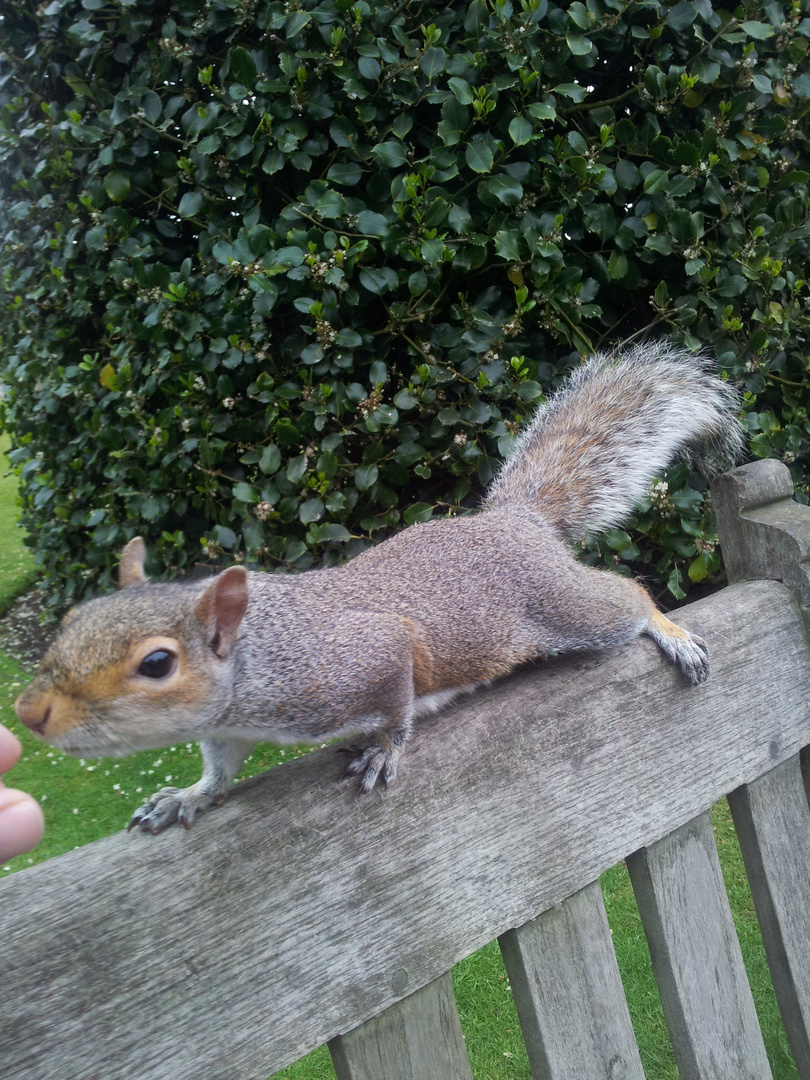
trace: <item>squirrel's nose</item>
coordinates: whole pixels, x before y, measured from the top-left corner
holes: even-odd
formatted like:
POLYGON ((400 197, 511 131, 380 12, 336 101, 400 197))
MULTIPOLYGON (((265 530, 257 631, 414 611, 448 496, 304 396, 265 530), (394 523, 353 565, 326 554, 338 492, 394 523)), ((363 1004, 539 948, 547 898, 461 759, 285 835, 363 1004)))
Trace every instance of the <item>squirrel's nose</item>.
POLYGON ((45 698, 26 700, 25 690, 17 699, 14 706, 17 716, 24 725, 36 733, 42 735, 51 715, 51 703, 45 698))

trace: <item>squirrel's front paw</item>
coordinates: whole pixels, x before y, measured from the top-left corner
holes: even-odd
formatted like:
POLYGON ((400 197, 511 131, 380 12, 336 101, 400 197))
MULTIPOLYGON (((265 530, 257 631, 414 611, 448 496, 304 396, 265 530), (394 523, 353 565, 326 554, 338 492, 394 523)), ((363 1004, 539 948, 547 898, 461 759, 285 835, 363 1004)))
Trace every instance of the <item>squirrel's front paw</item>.
POLYGON ((196 814, 214 803, 224 801, 224 796, 217 800, 194 785, 185 789, 166 787, 153 794, 147 802, 134 813, 127 828, 127 832, 136 827, 143 831, 155 835, 176 821, 186 828, 190 828, 196 814))
POLYGON ((348 755, 351 759, 342 777, 361 776, 359 788, 363 794, 371 791, 380 778, 387 787, 395 778, 401 748, 395 747, 384 748, 376 743, 365 748, 353 746, 339 748, 339 752, 348 755))

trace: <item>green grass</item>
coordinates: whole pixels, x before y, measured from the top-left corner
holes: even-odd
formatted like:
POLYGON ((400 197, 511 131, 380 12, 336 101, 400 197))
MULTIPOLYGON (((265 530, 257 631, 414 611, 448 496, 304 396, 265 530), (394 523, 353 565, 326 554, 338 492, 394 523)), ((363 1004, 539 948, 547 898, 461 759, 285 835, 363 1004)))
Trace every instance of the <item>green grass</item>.
MULTIPOLYGON (((124 828, 132 813, 153 790, 167 783, 182 787, 199 779, 201 766, 198 748, 192 743, 141 753, 121 761, 74 759, 41 745, 19 724, 13 713, 13 701, 28 677, 14 661, 0 651, 0 721, 16 733, 23 745, 23 757, 8 778, 9 785, 29 790, 40 802, 46 815, 46 837, 34 852, 17 857, 0 867, 0 877, 124 828)), ((530 1070, 507 977, 496 941, 455 967, 452 978, 475 1080, 530 1080, 530 1070)), ((621 865, 603 876, 603 892, 616 951, 647 1080, 677 1080, 677 1073, 653 977, 648 950, 627 872, 621 865)), ((724 801, 714 809, 714 825, 724 874, 775 1080, 797 1080, 772 988, 750 894, 728 808, 724 801)), ((32 580, 32 560, 22 547, 20 530, 16 527, 16 485, 13 477, 0 477, 0 606, 18 594, 32 580)), ((277 1075, 273 1080, 335 1080, 328 1051, 323 1047, 277 1075)), ((306 751, 262 746, 254 751, 243 775, 251 775, 306 751)))
POLYGON ((13 475, 6 475, 8 470, 5 455, 8 448, 8 437, 3 434, 0 438, 0 501, 0 612, 4 611, 12 600, 36 578, 33 558, 29 550, 22 545, 23 535, 18 525, 17 482, 13 475))

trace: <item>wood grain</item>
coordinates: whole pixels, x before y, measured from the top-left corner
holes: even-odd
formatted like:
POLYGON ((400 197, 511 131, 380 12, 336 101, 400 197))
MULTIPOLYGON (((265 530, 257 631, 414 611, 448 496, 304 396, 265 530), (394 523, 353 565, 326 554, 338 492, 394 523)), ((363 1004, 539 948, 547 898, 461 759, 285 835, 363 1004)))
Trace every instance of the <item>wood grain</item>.
POLYGON ((653 845, 634 853, 627 862, 650 951, 652 964, 680 1075, 685 1080, 772 1080, 770 1070, 723 881, 708 811, 653 845))
POLYGON ((501 936, 500 942, 509 977, 534 1080, 645 1080, 613 946, 598 880, 523 926, 501 936))
POLYGON ((0 1074, 6 1080, 133 1080, 259 1080, 441 976, 463 957, 594 881, 602 871, 692 819, 720 797, 791 757, 810 741, 810 650, 796 603, 786 588, 771 581, 737 585, 681 612, 677 619, 706 637, 714 671, 706 685, 690 687, 649 642, 635 643, 613 653, 554 660, 518 674, 421 723, 392 790, 360 798, 351 784, 337 782, 343 764, 329 748, 240 785, 228 804, 207 814, 189 831, 174 828, 156 837, 121 833, 0 881, 0 1074))
POLYGON ((375 1078, 390 1080, 473 1080, 453 993, 452 979, 449 973, 389 1008, 346 1036, 339 1036, 330 1042, 330 1049, 338 1080, 368 1080, 375 1078))
POLYGON ((792 1053, 801 1080, 810 1080, 810 928, 807 921, 810 908, 810 814, 802 780, 798 755, 729 795, 729 803, 740 842, 774 986, 792 1053))

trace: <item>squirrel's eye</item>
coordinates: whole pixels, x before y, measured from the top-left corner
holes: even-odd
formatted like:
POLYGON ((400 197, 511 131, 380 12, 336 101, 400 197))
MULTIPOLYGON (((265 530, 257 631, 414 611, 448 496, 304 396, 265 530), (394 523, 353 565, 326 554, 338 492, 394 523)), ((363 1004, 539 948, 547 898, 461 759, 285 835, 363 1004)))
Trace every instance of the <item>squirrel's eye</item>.
POLYGON ((174 653, 164 649, 158 649, 144 657, 137 670, 137 674, 153 679, 163 679, 172 674, 176 666, 177 658, 174 653))

